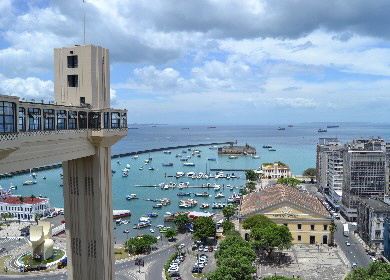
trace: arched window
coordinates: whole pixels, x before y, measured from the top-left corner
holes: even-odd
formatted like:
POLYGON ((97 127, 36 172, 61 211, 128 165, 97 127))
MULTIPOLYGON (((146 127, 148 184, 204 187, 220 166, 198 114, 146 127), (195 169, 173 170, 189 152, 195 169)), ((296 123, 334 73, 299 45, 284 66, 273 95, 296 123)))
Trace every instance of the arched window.
POLYGON ((16 107, 15 103, 11 102, 0 102, 0 133, 5 133, 16 132, 16 107))

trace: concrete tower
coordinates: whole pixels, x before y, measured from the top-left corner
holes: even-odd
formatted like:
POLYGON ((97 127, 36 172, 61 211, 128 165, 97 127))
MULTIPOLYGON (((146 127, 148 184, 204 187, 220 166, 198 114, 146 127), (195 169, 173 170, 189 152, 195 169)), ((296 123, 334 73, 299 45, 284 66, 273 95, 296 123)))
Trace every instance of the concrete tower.
POLYGON ((93 44, 55 49, 55 104, 24 102, 17 97, 0 95, 0 174, 30 169, 36 167, 61 162, 63 167, 64 195, 69 279, 80 280, 114 280, 113 216, 112 201, 111 146, 122 138, 127 135, 127 110, 110 109, 109 51, 93 44))

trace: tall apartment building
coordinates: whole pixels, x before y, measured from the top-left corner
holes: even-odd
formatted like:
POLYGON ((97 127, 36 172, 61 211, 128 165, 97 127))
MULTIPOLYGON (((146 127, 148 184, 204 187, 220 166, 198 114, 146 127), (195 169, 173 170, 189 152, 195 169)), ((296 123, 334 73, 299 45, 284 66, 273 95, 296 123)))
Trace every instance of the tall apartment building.
POLYGON ((341 211, 349 221, 356 221, 357 213, 358 199, 375 198, 383 199, 387 189, 388 181, 388 171, 386 153, 386 145, 383 139, 376 139, 372 138, 365 140, 355 140, 351 143, 345 145, 345 149, 343 151, 343 173, 342 196, 342 202, 340 208, 341 211))
POLYGON ((374 199, 360 199, 358 204, 357 213, 357 227, 359 235, 366 244, 372 248, 376 248, 378 251, 382 251, 384 248, 384 243, 385 237, 388 238, 387 233, 384 232, 389 229, 385 227, 385 220, 390 218, 390 205, 380 200, 374 199))
POLYGON ((329 153, 328 158, 328 165, 327 167, 328 171, 327 176, 327 180, 328 192, 324 195, 328 201, 335 209, 339 209, 341 201, 342 195, 343 171, 343 153, 341 148, 337 150, 333 150, 333 152, 329 153))
POLYGON ((317 186, 320 191, 324 193, 329 193, 328 178, 328 166, 329 156, 333 154, 335 150, 336 151, 340 149, 341 145, 337 138, 319 138, 319 141, 317 145, 316 156, 316 176, 317 186))

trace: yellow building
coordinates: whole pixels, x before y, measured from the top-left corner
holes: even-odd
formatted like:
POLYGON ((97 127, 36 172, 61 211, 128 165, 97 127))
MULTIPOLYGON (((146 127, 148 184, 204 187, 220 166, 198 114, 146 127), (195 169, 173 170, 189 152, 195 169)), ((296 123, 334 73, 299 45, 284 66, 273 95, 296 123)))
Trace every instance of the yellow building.
POLYGON ((266 163, 262 164, 261 168, 263 176, 261 177, 271 179, 288 178, 292 177, 292 174, 288 165, 283 164, 279 162, 274 162, 276 163, 266 163))
MULTIPOLYGON (((330 233, 329 228, 332 218, 330 214, 322 204, 320 200, 307 192, 277 184, 244 196, 241 205, 240 213, 241 221, 247 217, 257 214, 264 215, 279 225, 287 225, 294 239, 292 243, 299 244, 328 244, 330 240, 330 233)), ((240 225, 240 229, 243 234, 250 232, 245 230, 240 225)))

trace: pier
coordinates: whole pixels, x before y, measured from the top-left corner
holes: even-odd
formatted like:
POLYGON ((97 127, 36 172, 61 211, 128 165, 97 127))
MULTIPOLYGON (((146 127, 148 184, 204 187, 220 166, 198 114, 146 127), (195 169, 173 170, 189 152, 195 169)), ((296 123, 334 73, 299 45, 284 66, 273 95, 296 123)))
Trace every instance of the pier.
MULTIPOLYGON (((180 149, 196 147, 202 146, 223 145, 236 143, 232 141, 228 141, 226 142, 222 142, 204 143, 185 145, 173 146, 161 148, 157 148, 137 151, 112 155, 111 158, 118 158, 143 154, 162 151, 167 150, 180 149)), ((17 171, 12 172, 3 174, 0 174, 0 179, 14 176, 24 174, 40 171, 53 169, 60 168, 62 167, 62 163, 57 163, 49 165, 48 165, 17 171)))

